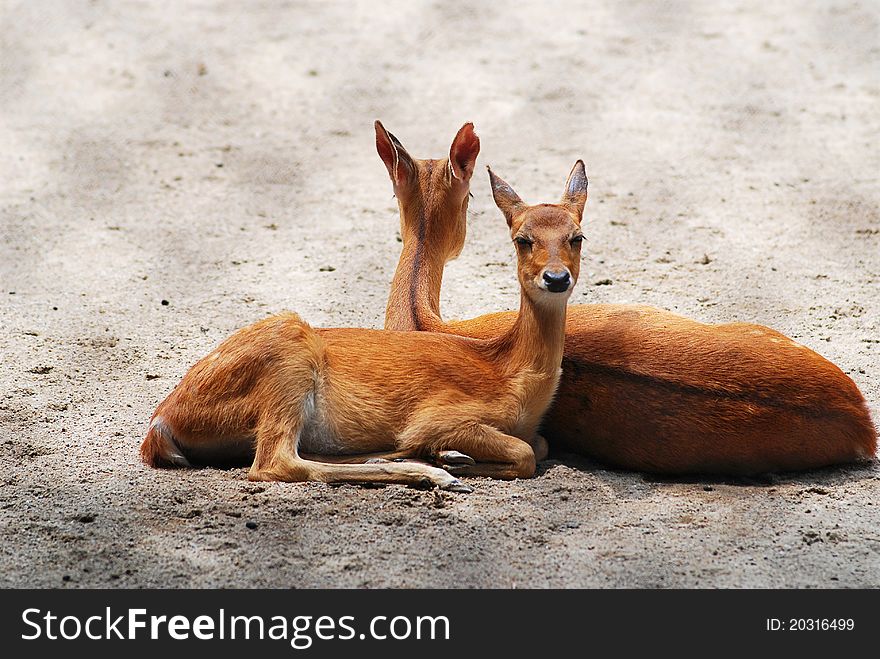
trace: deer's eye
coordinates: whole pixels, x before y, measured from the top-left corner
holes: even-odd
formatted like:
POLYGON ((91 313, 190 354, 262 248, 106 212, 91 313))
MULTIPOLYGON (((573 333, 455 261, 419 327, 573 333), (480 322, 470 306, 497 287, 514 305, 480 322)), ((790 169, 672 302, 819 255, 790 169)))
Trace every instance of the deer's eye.
POLYGON ((579 235, 572 237, 570 240, 570 244, 574 247, 579 247, 582 243, 584 239, 584 235, 579 235))
POLYGON ((514 240, 518 246, 523 246, 532 247, 533 242, 527 238, 522 236, 517 236, 514 240))

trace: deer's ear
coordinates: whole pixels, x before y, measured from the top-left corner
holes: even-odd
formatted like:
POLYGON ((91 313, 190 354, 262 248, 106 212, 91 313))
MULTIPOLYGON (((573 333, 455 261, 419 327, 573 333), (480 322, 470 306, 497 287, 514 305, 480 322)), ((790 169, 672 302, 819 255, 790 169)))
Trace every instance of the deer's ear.
POLYGON ((472 176, 480 147, 480 141, 474 130, 473 123, 468 123, 463 125, 456 135, 450 148, 449 159, 453 175, 457 179, 467 182, 472 176))
POLYGON ((565 190, 562 196, 560 203, 576 213, 576 214, 581 219, 588 195, 588 181, 583 160, 578 160, 573 167, 566 183, 565 190))
POLYGON ((413 160, 395 136, 386 130, 380 121, 376 120, 375 125, 377 151, 384 163, 394 184, 399 185, 415 175, 415 166, 413 160))
POLYGON ((505 216, 508 226, 511 227, 515 216, 527 207, 509 184, 499 177, 494 174, 491 169, 487 167, 489 174, 491 187, 495 203, 505 216))

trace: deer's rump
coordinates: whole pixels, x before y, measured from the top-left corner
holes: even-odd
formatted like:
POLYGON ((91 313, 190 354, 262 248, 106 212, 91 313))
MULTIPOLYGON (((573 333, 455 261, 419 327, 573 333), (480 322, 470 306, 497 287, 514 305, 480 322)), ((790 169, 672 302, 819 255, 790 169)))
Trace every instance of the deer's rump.
MULTIPOLYGON (((709 473, 744 474, 813 468, 870 458, 876 450, 877 436, 864 399, 853 381, 827 359, 769 328, 748 324, 708 325, 653 308, 627 305, 581 305, 569 307, 562 377, 555 401, 544 420, 543 431, 551 445, 594 457, 615 466, 665 474, 709 473)), ((449 324, 443 331, 484 338, 501 334, 515 318, 514 313, 500 313, 449 324)))

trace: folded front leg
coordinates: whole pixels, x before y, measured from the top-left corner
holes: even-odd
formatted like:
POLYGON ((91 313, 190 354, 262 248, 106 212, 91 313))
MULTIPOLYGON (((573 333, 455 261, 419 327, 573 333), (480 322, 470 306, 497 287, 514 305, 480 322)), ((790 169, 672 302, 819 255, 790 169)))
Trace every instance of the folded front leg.
POLYGON ((422 418, 406 430, 400 442, 404 448, 414 445, 421 445, 441 462, 447 470, 458 475, 486 476, 501 479, 528 478, 534 475, 536 464, 534 449, 527 442, 503 432, 486 424, 443 416, 443 419, 422 418))

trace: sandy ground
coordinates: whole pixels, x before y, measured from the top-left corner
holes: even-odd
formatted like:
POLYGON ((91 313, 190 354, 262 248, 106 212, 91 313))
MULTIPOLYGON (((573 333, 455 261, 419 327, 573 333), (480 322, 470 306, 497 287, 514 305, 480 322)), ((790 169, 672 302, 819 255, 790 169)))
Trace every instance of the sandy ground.
POLYGON ((660 306, 710 322, 741 320, 772 325, 828 357, 854 378, 878 414, 880 399, 880 149, 880 7, 871 2, 617 3, 430 3, 216 2, 14 2, 0 5, 0 477, 0 586, 130 586, 795 587, 880 586, 880 466, 871 465, 742 482, 654 479, 561 454, 541 465, 536 479, 506 483, 475 479, 471 495, 314 484, 250 484, 243 470, 156 471, 140 465, 136 452, 152 411, 193 362, 231 332, 270 313, 293 308, 315 325, 381 327, 387 288, 399 253, 395 200, 373 143, 372 120, 380 117, 416 157, 442 157, 461 123, 474 120, 483 143, 465 251, 447 270, 442 302, 446 317, 466 317, 518 305, 514 258, 481 167, 489 163, 529 201, 555 200, 574 159, 584 157, 591 177, 585 260, 574 302, 636 302, 660 306))

